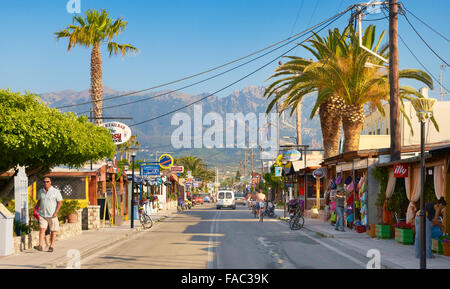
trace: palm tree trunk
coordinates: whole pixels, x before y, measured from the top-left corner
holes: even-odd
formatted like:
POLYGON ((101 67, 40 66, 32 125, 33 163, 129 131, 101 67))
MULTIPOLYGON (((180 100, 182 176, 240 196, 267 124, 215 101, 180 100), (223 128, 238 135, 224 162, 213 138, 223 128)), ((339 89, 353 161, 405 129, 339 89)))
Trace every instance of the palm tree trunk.
POLYGON ((319 110, 319 114, 321 126, 323 141, 324 155, 324 159, 337 155, 339 151, 339 140, 341 124, 341 115, 342 109, 344 105, 343 101, 338 97, 332 97, 325 101, 320 105, 319 110))
POLYGON ((360 135, 362 130, 365 118, 365 113, 363 107, 359 105, 347 105, 345 109, 342 117, 342 121, 344 133, 345 142, 344 143, 344 152, 355 151, 359 150, 360 135))
POLYGON ((297 105, 296 112, 296 121, 297 139, 297 145, 302 145, 302 141, 301 126, 301 116, 302 104, 301 102, 297 105))
POLYGON ((99 43, 95 43, 93 47, 91 54, 91 98, 93 102, 93 106, 95 122, 98 125, 102 123, 102 100, 103 96, 102 73, 102 63, 99 43))

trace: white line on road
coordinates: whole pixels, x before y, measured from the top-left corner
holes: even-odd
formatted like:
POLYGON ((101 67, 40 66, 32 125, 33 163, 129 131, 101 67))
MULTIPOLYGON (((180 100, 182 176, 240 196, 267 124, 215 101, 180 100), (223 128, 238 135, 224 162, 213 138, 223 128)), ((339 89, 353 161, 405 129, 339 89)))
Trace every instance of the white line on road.
POLYGON ((208 264, 207 268, 210 269, 214 269, 214 256, 217 260, 216 264, 218 265, 218 257, 217 250, 215 250, 216 240, 217 236, 216 235, 218 223, 216 221, 219 216, 220 212, 216 212, 216 214, 212 222, 210 230, 210 234, 208 246, 208 264), (214 250, 216 254, 214 255, 214 250))

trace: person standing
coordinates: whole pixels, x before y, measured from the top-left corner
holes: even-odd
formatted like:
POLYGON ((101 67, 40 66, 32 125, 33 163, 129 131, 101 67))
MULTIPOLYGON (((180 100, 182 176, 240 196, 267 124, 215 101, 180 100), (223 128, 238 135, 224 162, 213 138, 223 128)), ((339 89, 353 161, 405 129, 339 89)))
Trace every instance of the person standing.
POLYGON ((344 191, 341 187, 335 195, 335 203, 336 221, 335 230, 344 231, 343 219, 344 217, 344 208, 346 200, 346 196, 344 191))
POLYGON ((46 227, 50 227, 50 246, 47 252, 53 252, 54 248, 56 233, 59 229, 59 225, 58 214, 60 208, 62 204, 63 199, 60 191, 51 185, 51 180, 49 177, 45 177, 43 181, 45 186, 39 192, 37 205, 36 206, 40 208, 38 213, 39 217, 39 245, 34 247, 36 250, 41 251, 43 250, 42 246, 45 236, 46 227))

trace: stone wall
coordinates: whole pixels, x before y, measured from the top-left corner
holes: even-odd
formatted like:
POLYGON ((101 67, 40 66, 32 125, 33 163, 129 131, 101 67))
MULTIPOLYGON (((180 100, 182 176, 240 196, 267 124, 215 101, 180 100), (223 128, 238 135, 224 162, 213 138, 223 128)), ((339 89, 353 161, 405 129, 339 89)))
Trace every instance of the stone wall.
POLYGON ((82 229, 85 230, 98 230, 100 227, 100 206, 89 206, 85 208, 84 208, 82 212, 82 229))
MULTIPOLYGON (((13 254, 19 253, 24 250, 31 249, 35 246, 39 245, 39 231, 33 231, 29 234, 23 236, 13 237, 13 254)), ((70 223, 60 224, 60 229, 56 235, 56 241, 70 238, 82 234, 82 210, 78 210, 78 221, 75 223, 70 223)))

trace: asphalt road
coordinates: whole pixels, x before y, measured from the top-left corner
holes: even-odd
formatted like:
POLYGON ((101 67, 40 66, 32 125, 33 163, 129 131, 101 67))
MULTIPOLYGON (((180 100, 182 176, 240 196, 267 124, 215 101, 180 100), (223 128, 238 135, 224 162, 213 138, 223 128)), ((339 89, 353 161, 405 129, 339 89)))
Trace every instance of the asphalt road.
POLYGON ((324 238, 313 232, 303 229, 299 231, 291 231, 288 225, 278 219, 265 218, 261 224, 245 206, 238 206, 236 210, 227 209, 217 210, 213 204, 204 204, 166 219, 149 230, 137 234, 128 239, 81 260, 82 269, 99 268, 108 269, 112 268, 123 269, 141 268, 158 269, 279 269, 286 268, 290 269, 315 268, 326 269, 330 268, 357 269, 363 269, 368 261, 363 252, 356 254, 329 238, 324 238))

